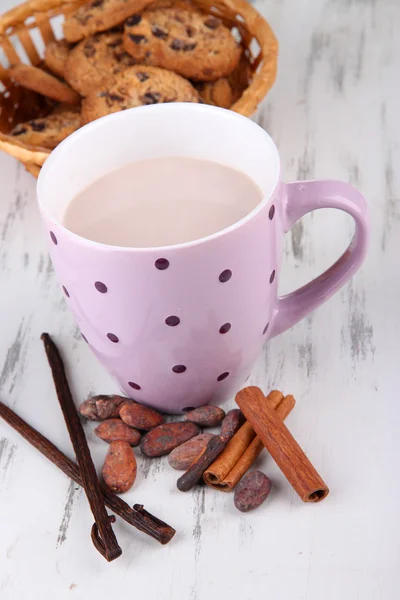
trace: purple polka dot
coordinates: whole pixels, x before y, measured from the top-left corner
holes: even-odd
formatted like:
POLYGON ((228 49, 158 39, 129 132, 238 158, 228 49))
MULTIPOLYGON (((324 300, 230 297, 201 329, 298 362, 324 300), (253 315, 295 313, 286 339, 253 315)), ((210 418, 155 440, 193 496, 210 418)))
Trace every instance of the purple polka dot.
POLYGON ((118 343, 119 341, 119 339, 115 334, 111 333, 107 333, 107 336, 110 341, 114 343, 118 343))
POLYGON ((50 235, 52 242, 56 245, 58 245, 58 241, 53 231, 50 231, 50 235))
POLYGON ((221 334, 224 334, 230 331, 231 327, 231 324, 229 323, 225 323, 224 326, 223 324, 219 330, 220 335, 221 334))
POLYGON ((269 282, 272 284, 275 278, 275 272, 276 274, 275 270, 273 270, 270 276, 269 282))
POLYGON ((169 267, 169 263, 170 264, 168 260, 164 258, 160 258, 155 261, 155 267, 159 270, 165 270, 169 267))
POLYGON ((271 221, 274 217, 275 213, 275 207, 273 204, 270 208, 269 213, 269 218, 271 221))
POLYGON ((108 289, 106 285, 103 282, 97 281, 96 280, 95 284, 94 284, 96 289, 101 293, 107 293, 108 289))
POLYGON ((167 325, 173 327, 179 325, 180 321, 180 318, 176 316, 169 316, 169 317, 165 319, 166 326, 167 325))
POLYGON ((230 279, 232 275, 232 271, 228 269, 226 269, 220 274, 219 279, 220 282, 226 282, 230 279))
POLYGON ((81 335, 81 336, 83 340, 87 343, 88 343, 88 339, 86 337, 82 332, 81 335))
POLYGON ((268 330, 269 326, 269 323, 266 323, 268 324, 264 327, 263 331, 263 335, 265 335, 268 330))
POLYGON ((136 390, 140 390, 141 388, 141 386, 134 382, 129 381, 128 384, 130 387, 136 390))
POLYGON ((185 365, 175 365, 172 369, 173 372, 176 373, 184 373, 186 370, 187 369, 185 365))
POLYGON ((219 382, 224 380, 228 377, 230 373, 229 372, 226 372, 222 373, 222 374, 218 376, 217 381, 219 382))
POLYGON ((64 292, 64 294, 68 297, 70 297, 70 295, 66 287, 63 284, 62 288, 64 292))

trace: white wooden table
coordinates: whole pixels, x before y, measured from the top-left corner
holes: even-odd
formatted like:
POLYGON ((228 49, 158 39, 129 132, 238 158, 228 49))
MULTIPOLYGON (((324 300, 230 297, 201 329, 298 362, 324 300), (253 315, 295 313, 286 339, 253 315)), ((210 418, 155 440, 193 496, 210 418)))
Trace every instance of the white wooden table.
MULTIPOLYGON (((299 325, 267 345, 254 370, 250 381, 268 391, 273 385, 295 395, 299 403, 287 424, 331 487, 330 497, 319 505, 303 505, 265 452, 257 465, 271 476, 275 488, 265 506, 245 516, 234 509, 232 495, 201 488, 185 495, 175 490, 176 475, 164 460, 144 461, 139 456, 140 470, 135 488, 125 496, 129 503, 139 502, 177 528, 176 538, 165 548, 122 523, 115 527, 124 555, 109 566, 93 547, 89 536, 92 520, 84 493, 6 426, 0 422, 0 596, 1 600, 143 598, 150 600, 254 600, 265 596, 275 600, 398 600, 400 591, 400 410, 399 403, 400 243, 400 115, 400 36, 400 6, 397 0, 262 0, 257 7, 269 19, 281 43, 278 81, 256 118, 272 134, 282 154, 285 179, 333 177, 351 181, 365 193, 371 210, 372 236, 368 259, 356 278, 332 300, 299 325)), ((71 447, 55 396, 39 336, 46 330, 55 336, 67 359, 77 399, 117 389, 80 339, 59 288, 45 246, 35 199, 35 180, 10 157, 0 155, 0 398, 73 457, 71 447)), ((343 215, 322 211, 303 220, 288 234, 281 291, 294 289, 328 266, 349 241, 353 224, 343 215)), ((90 447, 99 466, 107 448, 89 430, 90 447)), ((1 10, 11 7, 16 0, 1 0, 1 10)))

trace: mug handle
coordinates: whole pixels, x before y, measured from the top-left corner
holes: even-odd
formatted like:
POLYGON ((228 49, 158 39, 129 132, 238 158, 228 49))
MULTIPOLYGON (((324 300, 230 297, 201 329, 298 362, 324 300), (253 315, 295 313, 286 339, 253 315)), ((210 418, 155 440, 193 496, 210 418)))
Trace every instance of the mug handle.
POLYGON ((368 242, 368 212, 365 200, 361 194, 352 186, 344 182, 325 180, 327 181, 306 181, 283 184, 283 223, 285 234, 299 218, 312 211, 323 208, 335 208, 346 212, 352 216, 355 222, 355 234, 348 248, 338 260, 327 270, 309 283, 288 295, 278 298, 273 317, 269 337, 273 337, 288 329, 336 293, 356 272, 365 258, 368 242))

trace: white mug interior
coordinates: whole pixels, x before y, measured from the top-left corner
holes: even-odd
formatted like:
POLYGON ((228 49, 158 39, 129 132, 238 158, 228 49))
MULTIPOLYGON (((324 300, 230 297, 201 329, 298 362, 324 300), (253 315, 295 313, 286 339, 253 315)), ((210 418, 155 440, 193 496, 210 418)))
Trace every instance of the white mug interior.
POLYGON ((74 197, 99 178, 133 161, 171 156, 188 157, 214 161, 241 171, 256 183, 263 193, 263 201, 240 222, 248 218, 270 199, 279 179, 280 163, 277 148, 268 134, 254 122, 231 111, 209 106, 187 103, 171 103, 134 108, 107 116, 85 126, 70 136, 53 151, 42 168, 38 183, 38 199, 41 210, 53 221, 61 225, 67 206, 74 197))

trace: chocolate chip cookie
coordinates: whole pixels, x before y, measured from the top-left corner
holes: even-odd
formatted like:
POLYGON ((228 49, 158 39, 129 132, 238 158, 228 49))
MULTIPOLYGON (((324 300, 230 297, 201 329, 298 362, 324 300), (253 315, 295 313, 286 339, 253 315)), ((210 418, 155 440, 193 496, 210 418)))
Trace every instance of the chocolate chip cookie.
POLYGON ((80 96, 65 83, 54 76, 39 68, 23 64, 13 65, 9 70, 10 78, 21 86, 58 101, 76 105, 80 103, 80 96))
POLYGON ((124 44, 126 50, 138 61, 172 70, 190 79, 200 81, 212 81, 230 74, 238 64, 241 53, 241 49, 230 32, 218 18, 205 14, 193 9, 186 9, 180 8, 163 8, 145 11, 141 14, 136 14, 127 19, 125 23, 124 44))
POLYGON ((175 73, 155 67, 142 65, 136 65, 121 72, 108 84, 90 93, 82 102, 82 117, 84 122, 89 122, 106 115, 133 107, 168 102, 199 102, 199 97, 196 91, 190 83, 175 73))
POLYGON ((44 64, 51 72, 60 77, 64 77, 64 68, 70 52, 71 46, 66 40, 59 40, 51 42, 46 46, 44 60, 44 64))
POLYGON ((124 50, 122 33, 108 33, 96 34, 82 41, 71 51, 65 67, 65 78, 72 87, 82 95, 85 96, 92 91, 110 80, 110 77, 119 73, 126 68, 135 64, 135 59, 124 50))
POLYGON ((95 33, 105 31, 112 28, 121 23, 127 18, 134 13, 142 10, 149 4, 149 0, 94 0, 83 5, 74 12, 66 17, 64 24, 64 34, 67 41, 72 42, 77 42, 95 33))
POLYGON ((61 110, 56 110, 49 116, 32 120, 18 125, 12 130, 11 135, 18 138, 20 141, 30 145, 44 147, 42 148, 53 149, 62 141, 81 126, 81 121, 80 110, 71 108, 61 110))

